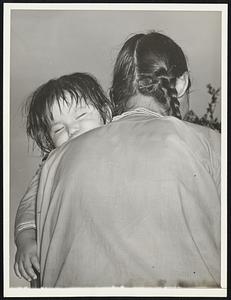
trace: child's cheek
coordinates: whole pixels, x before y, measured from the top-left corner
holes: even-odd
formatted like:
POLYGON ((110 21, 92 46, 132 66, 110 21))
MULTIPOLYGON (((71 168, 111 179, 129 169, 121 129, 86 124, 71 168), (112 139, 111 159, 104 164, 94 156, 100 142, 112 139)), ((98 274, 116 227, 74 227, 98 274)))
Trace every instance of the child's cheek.
POLYGON ((92 119, 94 120, 90 119, 92 120, 86 120, 84 127, 85 127, 85 131, 87 131, 98 127, 101 126, 101 122, 100 119, 92 119))
POLYGON ((54 143, 56 147, 58 147, 62 145, 64 143, 69 139, 69 137, 67 133, 68 132, 64 132, 58 135, 54 138, 54 143))

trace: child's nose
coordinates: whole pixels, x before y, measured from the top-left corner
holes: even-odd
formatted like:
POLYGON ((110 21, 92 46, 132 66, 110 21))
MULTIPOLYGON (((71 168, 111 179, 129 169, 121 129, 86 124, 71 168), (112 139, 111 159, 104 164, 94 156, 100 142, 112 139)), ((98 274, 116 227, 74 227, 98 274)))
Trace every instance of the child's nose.
POLYGON ((79 126, 77 125, 73 126, 70 126, 69 129, 69 135, 73 135, 75 132, 79 131, 79 126))

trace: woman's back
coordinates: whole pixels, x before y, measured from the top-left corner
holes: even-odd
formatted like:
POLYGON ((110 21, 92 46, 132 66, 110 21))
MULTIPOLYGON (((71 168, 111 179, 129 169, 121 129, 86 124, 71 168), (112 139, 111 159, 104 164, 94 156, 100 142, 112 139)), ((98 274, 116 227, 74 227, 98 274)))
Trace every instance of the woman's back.
MULTIPOLYGON (((49 158, 43 171, 45 177, 52 170, 56 175, 48 196, 44 201, 50 201, 49 209, 41 209, 41 215, 52 216, 52 218, 41 219, 40 226, 43 232, 41 253, 42 281, 43 286, 180 286, 220 286, 220 206, 219 189, 220 172, 219 161, 220 157, 214 144, 219 143, 219 135, 207 129, 192 125, 172 117, 163 117, 144 114, 131 113, 103 127, 92 131, 74 140, 49 158), (55 166, 53 161, 57 154, 62 158, 55 166), (63 257, 65 262, 60 265, 57 261, 57 257, 63 257), (68 234, 61 228, 69 228, 68 234)), ((49 188, 49 184, 45 182, 40 186, 49 188)))

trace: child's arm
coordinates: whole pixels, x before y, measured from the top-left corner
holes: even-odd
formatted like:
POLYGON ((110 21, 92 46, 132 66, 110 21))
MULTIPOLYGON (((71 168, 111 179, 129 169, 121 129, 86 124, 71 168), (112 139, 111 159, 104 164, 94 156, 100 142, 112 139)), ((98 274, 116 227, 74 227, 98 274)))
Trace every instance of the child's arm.
POLYGON ((22 277, 29 281, 36 278, 36 275, 32 267, 34 267, 39 273, 39 262, 37 254, 36 231, 36 200, 38 189, 41 171, 43 163, 41 163, 32 180, 26 192, 19 205, 16 216, 15 223, 15 241, 17 248, 15 259, 14 269, 17 276, 21 278, 22 277))
POLYGON ((15 221, 15 229, 14 234, 15 240, 17 239, 17 235, 23 230, 28 229, 32 229, 30 228, 36 229, 36 201, 39 184, 40 177, 42 168, 45 161, 48 156, 47 154, 43 159, 38 168, 35 174, 32 179, 30 184, 26 192, 21 200, 17 210, 15 221))
POLYGON ((15 221, 15 241, 17 238, 18 234, 22 231, 26 229, 32 229, 30 228, 36 229, 36 223, 35 225, 36 215, 36 200, 39 182, 41 170, 41 165, 38 170, 36 172, 26 192, 21 200, 17 210, 15 221))

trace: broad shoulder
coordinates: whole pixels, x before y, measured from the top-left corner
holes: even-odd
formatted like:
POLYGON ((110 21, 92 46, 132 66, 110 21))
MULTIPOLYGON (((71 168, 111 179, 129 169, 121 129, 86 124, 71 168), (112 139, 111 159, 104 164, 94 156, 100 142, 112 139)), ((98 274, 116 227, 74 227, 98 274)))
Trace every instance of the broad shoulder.
POLYGON ((189 122, 184 121, 184 123, 187 127, 192 129, 195 133, 203 139, 207 139, 210 144, 215 152, 219 154, 220 154, 221 150, 221 134, 217 131, 205 126, 203 126, 189 122))

